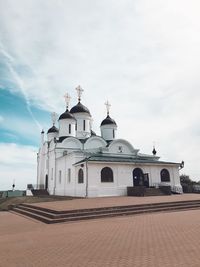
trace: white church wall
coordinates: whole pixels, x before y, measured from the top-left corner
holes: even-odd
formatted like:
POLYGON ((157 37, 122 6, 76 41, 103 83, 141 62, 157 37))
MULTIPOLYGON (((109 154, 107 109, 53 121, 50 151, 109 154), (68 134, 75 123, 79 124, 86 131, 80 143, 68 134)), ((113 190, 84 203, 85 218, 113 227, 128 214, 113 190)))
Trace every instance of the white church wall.
POLYGON ((73 119, 63 119, 59 120, 59 137, 70 136, 71 136, 75 137, 76 135, 75 127, 76 121, 73 119), (71 131, 69 131, 69 125, 71 125, 71 131))
POLYGON ((56 169, 55 186, 55 194, 58 195, 65 195, 65 190, 66 176, 65 159, 65 157, 61 157, 56 160, 56 169))
POLYGON ((131 177, 132 170, 131 166, 127 165, 123 165, 112 163, 91 163, 91 161, 88 165, 88 195, 89 197, 102 196, 115 196, 126 195, 127 193, 127 186, 132 186, 132 175, 131 177), (101 171, 104 167, 108 167, 112 169, 114 178, 113 182, 101 182, 101 171))
POLYGON ((53 149, 49 149, 49 159, 48 176, 48 190, 50 194, 54 194, 55 184, 55 173, 56 169, 55 162, 55 150, 53 149))
POLYGON ((55 132, 51 132, 47 134, 47 138, 49 142, 53 139, 57 137, 58 135, 59 134, 55 132))
POLYGON ((91 117, 86 113, 75 113, 73 114, 76 119, 77 123, 77 127, 76 136, 78 138, 86 138, 90 137, 91 133, 91 117), (85 130, 84 127, 84 120, 85 122, 85 130))
POLYGON ((48 172, 47 168, 48 164, 47 153, 48 149, 47 142, 45 142, 41 147, 38 154, 38 177, 37 181, 38 185, 44 185, 45 183, 45 177, 48 172))
POLYGON ((82 160, 84 156, 81 154, 71 153, 56 159, 56 165, 55 190, 55 194, 58 195, 77 196, 81 196, 85 197, 85 167, 83 167, 84 173, 84 183, 82 184, 78 184, 78 171, 80 167, 75 167, 74 164, 78 161, 82 160))
POLYGON ((86 169, 85 164, 82 164, 76 167, 75 168, 75 195, 81 197, 85 197, 86 195, 86 169), (83 183, 79 183, 78 180, 78 174, 80 169, 84 170, 83 171, 83 183))
POLYGON ((173 167, 174 182, 174 185, 180 185, 180 178, 179 171, 177 167, 173 167))
POLYGON ((117 128, 116 126, 112 124, 107 124, 109 125, 102 125, 101 128, 101 136, 106 140, 114 140, 116 137, 117 128))
POLYGON ((161 184, 161 180, 160 173, 163 168, 165 168, 169 171, 170 175, 170 182, 166 182, 162 184, 173 186, 180 183, 178 176, 178 172, 177 167, 168 165, 156 165, 144 164, 142 165, 138 164, 132 165, 134 164, 100 163, 89 162, 88 167, 88 197, 107 196, 114 196, 127 195, 127 186, 134 186, 133 181, 133 171, 136 167, 142 169, 143 173, 148 173, 149 177, 149 186, 157 186, 161 184), (109 183, 101 183, 101 170, 105 167, 110 167, 113 171, 114 181, 109 183))
POLYGON ((175 186, 176 185, 180 185, 180 181, 178 167, 173 165, 168 165, 164 164, 162 165, 158 164, 160 165, 147 165, 144 169, 144 173, 149 173, 149 182, 150 186, 158 186, 159 184, 175 186), (162 169, 166 169, 169 171, 170 177, 170 181, 168 182, 162 182, 161 179, 161 173, 162 169))

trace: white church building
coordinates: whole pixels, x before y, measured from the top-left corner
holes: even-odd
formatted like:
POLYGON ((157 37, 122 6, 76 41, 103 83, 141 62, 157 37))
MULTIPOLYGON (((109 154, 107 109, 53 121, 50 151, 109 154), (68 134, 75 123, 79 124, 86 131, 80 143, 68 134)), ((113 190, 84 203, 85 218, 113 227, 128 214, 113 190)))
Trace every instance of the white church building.
POLYGON ((69 103, 70 99, 69 94, 65 95, 66 105, 66 111, 59 116, 58 123, 58 128, 55 126, 56 120, 55 112, 52 115, 53 126, 47 131, 47 141, 42 130, 41 135, 41 146, 37 155, 37 183, 38 187, 44 187, 48 190, 49 194, 55 195, 89 197, 116 196, 122 196, 127 195, 127 187, 134 187, 142 185, 146 187, 157 187, 160 185, 166 185, 171 186, 172 191, 181 193, 182 189, 180 182, 179 173, 180 163, 160 161, 154 148, 151 155, 142 154, 139 149, 134 148, 127 140, 116 138, 117 134, 117 123, 110 117, 110 104, 106 101, 107 113, 106 118, 102 121, 100 126, 101 134, 100 136, 94 133, 91 128, 92 122, 92 117, 89 109, 81 103, 81 95, 83 90, 79 85, 76 89, 78 94, 78 103, 69 110, 69 103))

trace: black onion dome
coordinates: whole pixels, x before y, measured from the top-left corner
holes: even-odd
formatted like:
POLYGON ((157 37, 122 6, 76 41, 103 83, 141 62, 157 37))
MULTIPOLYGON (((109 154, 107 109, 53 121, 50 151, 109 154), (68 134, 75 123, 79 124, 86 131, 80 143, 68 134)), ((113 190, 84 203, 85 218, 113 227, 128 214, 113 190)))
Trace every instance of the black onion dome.
POLYGON ((75 113, 86 113, 90 115, 91 116, 89 109, 85 106, 79 102, 78 103, 78 104, 71 108, 70 113, 74 114, 75 113))
POLYGON ((47 133, 57 133, 58 131, 58 129, 54 126, 52 126, 48 131, 47 133))
POLYGON ((155 148, 154 146, 152 153, 154 156, 157 154, 157 150, 156 152, 155 148))
POLYGON ((75 117, 70 113, 68 109, 64 112, 64 113, 60 115, 59 120, 64 119, 74 119, 75 121, 75 117))
POLYGON ((111 116, 107 115, 107 117, 101 122, 101 126, 105 125, 112 124, 117 126, 116 122, 114 122, 116 121, 109 117, 111 116))

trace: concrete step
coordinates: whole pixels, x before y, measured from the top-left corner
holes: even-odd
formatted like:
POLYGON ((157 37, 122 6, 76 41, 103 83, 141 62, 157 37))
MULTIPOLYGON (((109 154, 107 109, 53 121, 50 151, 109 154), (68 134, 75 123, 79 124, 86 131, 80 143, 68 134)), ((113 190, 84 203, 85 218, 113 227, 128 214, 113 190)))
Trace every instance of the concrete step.
POLYGON ((49 194, 47 190, 48 189, 32 189, 31 191, 34 197, 35 196, 48 196, 49 194))
POLYGON ((166 195, 158 188, 146 188, 145 190, 145 194, 143 195, 148 196, 159 196, 166 195))
POLYGON ((17 207, 13 207, 13 211, 35 219, 36 219, 45 223, 55 223, 71 221, 83 220, 95 218, 109 217, 130 215, 146 213, 155 212, 173 211, 177 210, 200 209, 200 201, 179 201, 177 202, 160 203, 137 205, 122 206, 88 209, 79 210, 57 211, 48 209, 31 205, 25 204, 18 205, 17 207))
POLYGON ((150 203, 144 204, 117 206, 112 206, 97 208, 87 208, 83 209, 67 210, 54 210, 43 207, 38 206, 34 205, 26 204, 20 204, 16 206, 19 207, 26 207, 36 211, 40 210, 48 213, 59 214, 76 213, 87 212, 91 211, 92 212, 96 211, 112 210, 135 208, 146 208, 154 206, 154 207, 159 206, 172 206, 176 205, 193 204, 199 204, 200 202, 200 200, 190 200, 188 201, 180 201, 168 202, 150 203))
POLYGON ((84 220, 96 219, 108 217, 125 216, 142 214, 146 213, 161 212, 177 211, 184 210, 199 209, 200 207, 200 203, 197 205, 191 205, 191 204, 179 206, 158 207, 153 207, 149 209, 141 209, 125 211, 122 210, 111 213, 107 213, 103 212, 99 213, 81 214, 77 214, 77 216, 70 216, 73 214, 68 214, 68 216, 53 218, 55 219, 49 218, 48 219, 45 215, 43 216, 39 215, 32 212, 26 211, 20 208, 15 208, 14 211, 26 216, 30 217, 45 223, 50 224, 55 223, 68 222, 84 220))
MULTIPOLYGON (((22 208, 21 209, 26 211, 35 213, 39 215, 48 217, 49 218, 53 218, 74 217, 82 215, 87 215, 104 213, 115 213, 123 211, 124 212, 128 211, 146 209, 146 210, 154 208, 176 207, 183 206, 187 204, 188 206, 188 203, 171 203, 167 204, 163 203, 156 203, 158 204, 151 206, 153 205, 146 204, 148 205, 141 205, 137 206, 135 205, 125 206, 111 207, 105 208, 89 209, 79 210, 79 212, 75 211, 77 210, 67 211, 57 212, 57 211, 46 209, 48 210, 42 209, 44 210, 37 209, 37 207, 36 206, 26 205, 18 205, 18 208, 22 208)), ((193 202, 195 203, 190 203, 191 206, 194 206, 200 204, 200 202, 193 202)))

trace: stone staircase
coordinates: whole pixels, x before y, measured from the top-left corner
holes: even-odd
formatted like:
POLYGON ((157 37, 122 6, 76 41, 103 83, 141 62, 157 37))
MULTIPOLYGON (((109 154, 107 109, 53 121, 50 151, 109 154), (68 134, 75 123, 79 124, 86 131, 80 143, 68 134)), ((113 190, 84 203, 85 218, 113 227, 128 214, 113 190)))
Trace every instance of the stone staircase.
POLYGON ((34 197, 35 196, 48 196, 49 194, 47 190, 48 189, 32 189, 31 191, 34 197))
POLYGON ((165 193, 158 188, 145 188, 144 196, 156 196, 167 195, 165 193))
POLYGON ((12 211, 48 224, 68 222, 87 220, 94 219, 114 217, 121 216, 130 216, 147 213, 163 212, 167 212, 187 210, 196 209, 200 209, 200 200, 193 200, 189 201, 167 202, 160 203, 156 203, 135 205, 121 206, 107 207, 87 209, 73 210, 60 211, 48 209, 47 208, 39 207, 27 204, 22 204, 15 206, 13 206, 12 211))

